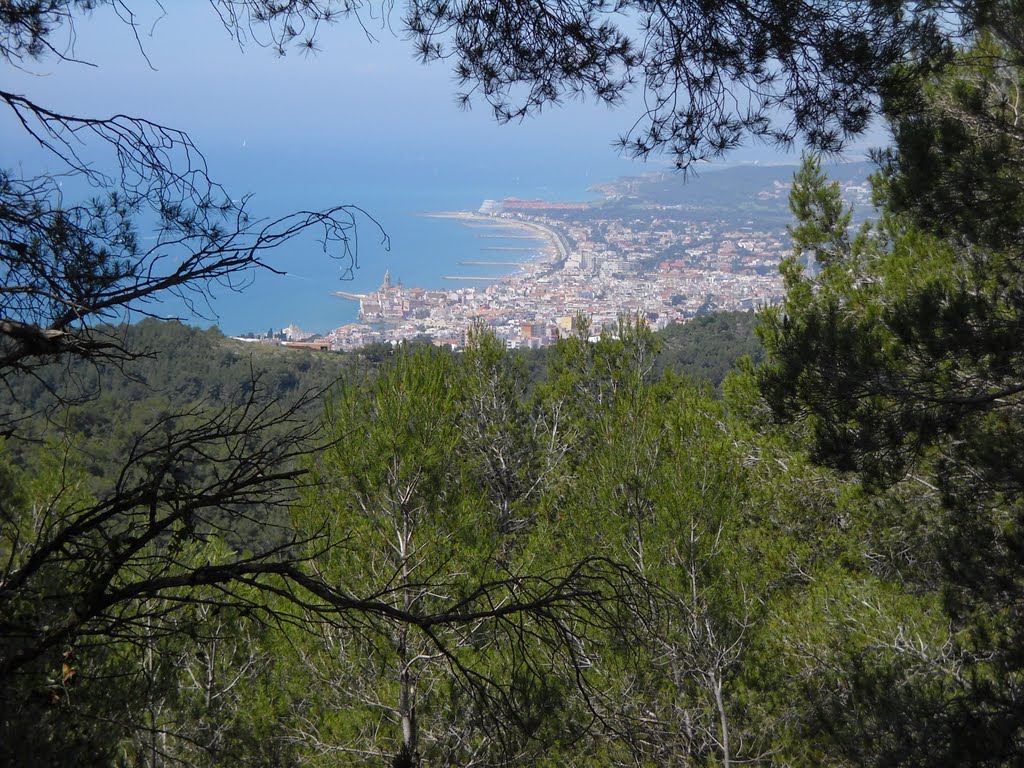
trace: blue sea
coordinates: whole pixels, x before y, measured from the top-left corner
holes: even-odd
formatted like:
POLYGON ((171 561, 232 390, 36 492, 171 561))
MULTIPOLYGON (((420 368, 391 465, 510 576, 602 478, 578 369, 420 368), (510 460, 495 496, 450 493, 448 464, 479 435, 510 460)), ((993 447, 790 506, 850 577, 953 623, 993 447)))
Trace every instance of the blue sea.
POLYGON ((504 240, 478 237, 482 232, 453 220, 425 217, 423 213, 477 210, 484 199, 515 197, 567 201, 588 201, 601 197, 587 187, 619 177, 653 171, 657 168, 617 158, 610 149, 604 157, 532 154, 527 157, 506 157, 499 152, 447 157, 384 155, 372 153, 354 159, 350 148, 335 161, 320 160, 312 167, 302 154, 259 165, 244 162, 241 153, 220 152, 211 173, 221 179, 231 194, 252 194, 248 209, 258 217, 272 219, 295 210, 312 210, 351 203, 367 213, 357 217, 358 268, 344 275, 344 265, 324 254, 319 244, 308 238, 287 244, 268 257, 268 263, 287 275, 258 274, 241 293, 219 288, 211 305, 199 307, 200 315, 184 318, 200 325, 216 324, 227 334, 262 333, 294 324, 310 332, 324 332, 356 320, 358 304, 332 295, 337 290, 358 293, 374 290, 382 281, 386 270, 408 287, 438 288, 468 285, 440 279, 446 275, 496 276, 514 270, 509 267, 466 266, 461 261, 519 261, 531 255, 525 252, 486 250, 494 246, 523 247, 542 244, 520 239, 504 240))

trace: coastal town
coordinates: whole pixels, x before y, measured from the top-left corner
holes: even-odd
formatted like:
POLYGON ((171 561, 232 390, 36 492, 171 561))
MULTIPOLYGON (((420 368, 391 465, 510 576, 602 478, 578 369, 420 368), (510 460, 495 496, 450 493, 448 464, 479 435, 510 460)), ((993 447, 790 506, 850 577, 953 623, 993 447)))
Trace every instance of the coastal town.
MULTIPOLYGON (((592 333, 614 326, 622 315, 640 316, 655 330, 714 310, 746 310, 781 300, 784 291, 778 266, 790 249, 783 212, 789 189, 787 181, 776 179, 754 191, 753 198, 768 215, 659 201, 656 193, 639 202, 629 179, 603 187, 604 205, 511 199, 484 201, 478 211, 432 214, 481 231, 480 237, 505 238, 512 242, 535 243, 536 247, 490 246, 509 260, 464 263, 509 267, 510 274, 497 278, 449 277, 453 287, 434 289, 402 285, 385 272, 378 290, 363 294, 335 292, 340 298, 359 302, 359 321, 311 338, 292 326, 281 333, 281 339, 319 349, 346 350, 374 343, 419 339, 454 348, 462 347, 468 327, 482 322, 511 348, 542 348, 574 330, 578 317, 586 318, 592 333)), ((867 206, 867 187, 848 181, 841 189, 852 206, 867 206)))

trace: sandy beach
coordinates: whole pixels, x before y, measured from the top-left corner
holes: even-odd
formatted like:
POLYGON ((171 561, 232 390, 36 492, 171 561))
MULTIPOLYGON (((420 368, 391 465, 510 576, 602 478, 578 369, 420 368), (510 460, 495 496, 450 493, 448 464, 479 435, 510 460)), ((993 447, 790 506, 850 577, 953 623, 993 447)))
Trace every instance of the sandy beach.
POLYGON ((520 229, 548 242, 552 250, 553 261, 563 261, 568 254, 568 245, 563 234, 550 227, 540 223, 509 218, 497 218, 493 216, 468 212, 434 212, 419 214, 425 217, 455 220, 467 226, 496 229, 520 229))

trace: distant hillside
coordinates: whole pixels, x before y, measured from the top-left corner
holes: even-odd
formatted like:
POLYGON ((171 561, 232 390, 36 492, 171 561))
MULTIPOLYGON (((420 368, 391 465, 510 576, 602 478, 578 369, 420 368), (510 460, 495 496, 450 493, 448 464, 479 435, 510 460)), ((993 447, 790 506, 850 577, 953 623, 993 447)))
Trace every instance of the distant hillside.
MULTIPOLYGON (((706 382, 717 388, 741 357, 747 356, 757 362, 763 358, 763 348, 755 335, 756 315, 752 312, 716 312, 700 316, 685 324, 670 326, 655 333, 661 347, 655 362, 654 374, 660 378, 667 369, 698 382, 706 382)), ((531 381, 537 383, 547 376, 547 363, 551 348, 520 351, 526 363, 531 381)))
MULTIPOLYGON (((701 172, 688 177, 677 173, 665 172, 624 178, 591 187, 607 197, 602 210, 650 205, 678 206, 687 211, 724 215, 745 212, 782 224, 789 223, 788 188, 798 165, 744 165, 701 172)), ((873 163, 864 161, 826 166, 825 172, 843 188, 866 187, 866 179, 877 169, 873 163)), ((868 202, 867 194, 853 192, 846 197, 859 207, 865 207, 868 202)))
POLYGON ((80 361, 45 367, 37 381, 26 376, 17 379, 12 393, 16 402, 35 410, 52 398, 48 390, 76 400, 87 399, 93 394, 114 398, 125 406, 157 396, 165 397, 170 404, 183 405, 202 400, 226 401, 244 394, 245 384, 255 378, 272 398, 286 397, 301 388, 322 385, 337 376, 341 369, 340 357, 303 350, 242 343, 226 337, 216 328, 203 330, 176 322, 148 319, 118 330, 127 347, 138 354, 138 358, 126 361, 120 369, 109 367, 100 368, 80 361))
MULTIPOLYGON (((80 362, 46 367, 38 378, 20 377, 12 382, 10 408, 30 421, 32 441, 7 444, 8 455, 17 463, 23 463, 33 450, 32 445, 73 435, 86 442, 94 461, 89 469, 100 479, 112 454, 145 428, 162 417, 197 406, 212 407, 242 402, 256 385, 264 401, 288 402, 311 390, 325 390, 346 373, 377 368, 394 353, 390 345, 374 345, 351 353, 327 353, 234 341, 215 329, 204 330, 177 323, 148 319, 122 330, 132 349, 150 352, 125 363, 122 369, 100 368, 80 362)), ((754 313, 714 313, 659 332, 663 347, 655 366, 658 376, 667 369, 718 386, 739 356, 748 355, 759 360, 762 350, 753 333, 754 313)), ((547 351, 522 352, 534 381, 544 377, 547 351)), ((309 405, 310 418, 320 417, 320 403, 309 405)))
POLYGON ((740 357, 748 356, 758 363, 763 357, 764 351, 754 332, 756 317, 755 312, 719 312, 698 317, 685 324, 670 326, 657 334, 663 345, 655 365, 655 374, 660 377, 667 369, 700 381, 706 381, 718 387, 740 357))
MULTIPOLYGON (((93 462, 85 468, 98 479, 105 478, 111 458, 148 427, 163 418, 195 407, 216 408, 243 402, 256 386, 263 402, 290 402, 307 390, 326 388, 341 375, 346 365, 358 365, 358 357, 240 343, 224 336, 218 329, 203 330, 177 323, 149 319, 120 330, 131 350, 143 353, 136 359, 127 361, 120 367, 100 367, 74 360, 41 368, 39 377, 14 377, 10 382, 10 408, 14 415, 27 420, 18 433, 29 439, 7 443, 8 454, 15 463, 25 462, 39 444, 73 436, 80 441, 93 462)), ((319 404, 311 408, 311 417, 319 417, 319 404)))

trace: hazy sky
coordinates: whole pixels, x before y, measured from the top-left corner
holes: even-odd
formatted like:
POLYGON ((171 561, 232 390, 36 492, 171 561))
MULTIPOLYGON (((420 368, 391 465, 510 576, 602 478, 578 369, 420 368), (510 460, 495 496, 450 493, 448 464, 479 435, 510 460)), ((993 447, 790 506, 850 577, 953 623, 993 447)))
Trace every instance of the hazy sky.
MULTIPOLYGON (((459 153, 527 155, 541 147, 556 148, 567 157, 615 158, 612 143, 638 113, 638 98, 616 109, 593 103, 570 102, 517 125, 496 125, 485 103, 466 113, 455 104, 456 85, 444 62, 425 66, 414 60, 412 46, 377 19, 363 19, 377 40, 372 42, 352 19, 321 30, 319 53, 308 57, 292 50, 283 59, 251 41, 243 50, 228 36, 210 5, 200 0, 182 0, 166 4, 165 14, 155 2, 138 2, 140 43, 108 6, 78 20, 71 53, 94 66, 51 60, 27 63, 27 73, 5 72, 5 88, 21 90, 42 103, 76 114, 103 116, 119 112, 141 115, 188 131, 213 162, 224 151, 226 163, 244 160, 243 151, 258 155, 269 150, 283 163, 346 157, 357 163, 373 156, 393 165, 429 164, 433 158, 459 153)), ((5 146, 13 147, 19 131, 5 115, 0 120, 0 134, 5 146)), ((755 145, 735 154, 731 159, 774 158, 768 149, 755 145)), ((662 167, 662 161, 636 166, 639 172, 662 167)), ((391 22, 400 25, 397 12, 391 22)))
MULTIPOLYGON (((628 121, 627 114, 593 104, 569 104, 522 124, 497 126, 483 104, 469 112, 458 109, 453 95, 457 89, 445 65, 424 66, 415 61, 410 44, 372 18, 365 21, 378 39, 372 43, 354 21, 345 20, 321 31, 319 54, 307 57, 293 50, 282 58, 251 42, 243 51, 230 39, 210 5, 198 0, 167 4, 168 12, 160 19, 155 4, 138 3, 150 16, 140 20, 142 51, 130 31, 107 7, 77 21, 73 54, 96 67, 52 60, 28 63, 26 73, 5 72, 5 89, 22 90, 39 101, 72 113, 102 116, 118 112, 141 115, 188 131, 209 156, 222 149, 259 151, 272 147, 288 156, 348 152, 357 157, 378 152, 410 162, 428 161, 431 153, 490 151, 499 146, 510 153, 527 152, 542 142, 563 144, 569 152, 612 153, 611 142, 628 121)), ((0 127, 6 134, 17 129, 6 119, 0 127)))

